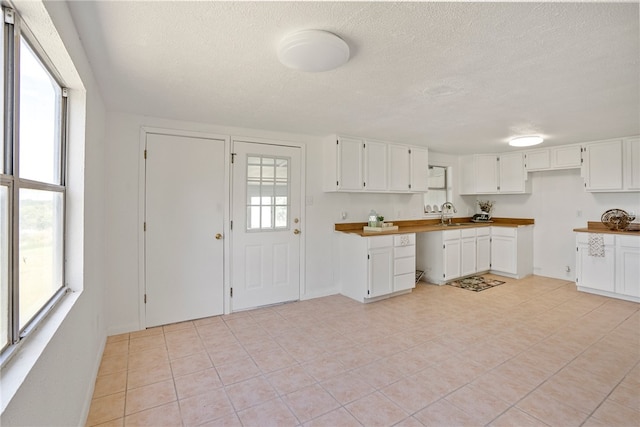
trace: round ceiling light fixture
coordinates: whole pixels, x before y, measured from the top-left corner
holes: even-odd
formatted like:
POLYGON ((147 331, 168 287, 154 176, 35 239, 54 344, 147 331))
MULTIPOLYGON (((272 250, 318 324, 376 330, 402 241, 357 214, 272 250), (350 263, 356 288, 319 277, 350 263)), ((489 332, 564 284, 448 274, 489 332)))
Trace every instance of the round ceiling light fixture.
POLYGON ((514 138, 509 141, 509 145, 516 147, 526 147, 536 145, 542 143, 544 139, 540 136, 522 136, 514 138))
POLYGON ((293 69, 310 72, 320 72, 334 69, 346 63, 349 59, 349 47, 346 42, 334 34, 326 31, 318 30, 303 30, 285 36, 280 42, 278 46, 278 57, 281 63, 286 66, 293 69))

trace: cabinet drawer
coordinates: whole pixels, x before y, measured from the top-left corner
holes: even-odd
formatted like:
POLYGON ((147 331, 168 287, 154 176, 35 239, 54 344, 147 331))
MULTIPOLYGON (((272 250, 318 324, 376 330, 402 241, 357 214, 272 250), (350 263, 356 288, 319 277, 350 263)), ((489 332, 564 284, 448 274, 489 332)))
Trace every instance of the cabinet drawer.
POLYGON ((490 235, 490 227, 478 227, 480 228, 476 228, 476 235, 479 236, 486 236, 490 235))
MULTIPOLYGON (((577 243, 584 244, 588 244, 589 242, 589 235, 593 233, 584 233, 580 232, 578 233, 577 234, 577 243)), ((604 244, 608 246, 610 245, 614 245, 615 241, 615 235, 609 234, 603 234, 602 237, 603 235, 604 244)))
POLYGON ((618 246, 630 248, 640 248, 640 236, 629 236, 617 235, 616 238, 618 245, 618 246))
POLYGON ((494 236, 515 237, 517 234, 517 228, 507 227, 497 227, 493 226, 492 229, 491 234, 494 236))
POLYGON ((415 245, 415 235, 416 234, 413 233, 409 234, 397 235, 393 236, 394 240, 394 246, 404 246, 415 245))
POLYGON ((447 240, 458 239, 460 238, 460 230, 458 229, 456 230, 447 230, 442 232, 443 240, 447 240))
POLYGON ((415 246, 411 245, 413 246, 405 246, 395 247, 394 250, 394 258, 396 259, 404 257, 415 257, 415 246))
POLYGON ((399 275, 411 273, 415 274, 415 257, 409 257, 403 258, 395 259, 394 264, 394 275, 399 275))
POLYGON ((394 291, 406 290, 415 287, 415 271, 407 274, 397 275, 394 278, 394 291))
POLYGON ((464 238, 471 237, 475 237, 476 235, 476 230, 475 228, 471 228, 469 229, 464 229, 460 230, 461 232, 461 237, 464 238))
POLYGON ((371 249, 389 247, 393 246, 393 236, 389 235, 390 236, 383 236, 367 237, 368 241, 368 248, 371 249))

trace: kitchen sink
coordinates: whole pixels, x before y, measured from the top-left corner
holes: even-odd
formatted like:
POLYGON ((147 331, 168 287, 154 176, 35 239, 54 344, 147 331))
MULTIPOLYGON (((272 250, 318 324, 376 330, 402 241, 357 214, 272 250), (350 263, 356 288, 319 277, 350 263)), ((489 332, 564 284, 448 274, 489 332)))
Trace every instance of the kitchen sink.
POLYGON ((449 227, 449 226, 453 227, 454 226, 473 226, 478 224, 471 222, 462 222, 460 223, 440 223, 436 225, 440 226, 449 227))

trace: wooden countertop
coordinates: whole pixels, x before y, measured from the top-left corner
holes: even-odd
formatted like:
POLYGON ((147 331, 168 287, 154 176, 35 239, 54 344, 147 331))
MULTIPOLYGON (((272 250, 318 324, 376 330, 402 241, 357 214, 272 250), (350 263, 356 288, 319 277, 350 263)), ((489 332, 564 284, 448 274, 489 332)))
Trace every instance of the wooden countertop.
POLYGON ((627 235, 640 236, 640 230, 632 230, 634 231, 626 230, 611 230, 606 227, 602 222, 593 222, 589 221, 586 228, 576 228, 572 230, 575 232, 598 233, 605 234, 612 234, 627 235))
MULTIPOLYGON (((365 237, 394 234, 414 233, 439 231, 493 226, 510 227, 516 227, 530 225, 534 225, 534 219, 522 218, 492 218, 490 223, 480 222, 471 225, 451 226, 444 226, 440 225, 441 219, 414 220, 398 221, 390 221, 399 227, 398 230, 375 232, 364 232, 362 228, 368 224, 366 222, 352 223, 336 223, 333 230, 342 232, 356 234, 365 237)), ((452 218, 452 223, 466 223, 471 222, 471 217, 463 217, 459 218, 452 218)))

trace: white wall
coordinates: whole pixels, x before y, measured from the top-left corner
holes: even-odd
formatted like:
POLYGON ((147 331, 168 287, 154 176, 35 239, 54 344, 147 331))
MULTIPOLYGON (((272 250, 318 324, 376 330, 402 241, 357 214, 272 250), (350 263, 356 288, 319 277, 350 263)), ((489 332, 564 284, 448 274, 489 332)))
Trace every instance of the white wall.
POLYGON ((571 170, 545 171, 529 173, 529 178, 532 182, 532 193, 524 195, 506 195, 462 196, 469 200, 495 200, 492 215, 498 217, 522 217, 535 219, 534 234, 534 274, 570 280, 575 280, 575 234, 572 229, 587 227, 587 221, 600 221, 601 214, 613 207, 640 214, 640 193, 589 193, 584 190, 584 182, 578 169, 571 170), (571 271, 566 273, 566 266, 570 267, 571 271))
MULTIPOLYGON (((70 249, 74 259, 69 261, 69 285, 79 296, 62 322, 53 331, 49 341, 36 358, 35 363, 11 399, 0 417, 0 425, 57 426, 83 425, 89 408, 96 374, 105 340, 104 305, 104 165, 103 158, 105 113, 102 100, 66 5, 62 2, 20 2, 17 8, 63 75, 67 76, 64 64, 57 62, 63 56, 70 55, 82 81, 79 85, 72 77, 67 83, 72 88, 73 110, 86 91, 86 122, 73 112, 71 127, 75 137, 79 131, 86 135, 86 146, 76 139, 71 142, 70 155, 74 160, 70 166, 72 176, 81 179, 69 183, 68 207, 71 218, 70 231, 73 236, 70 249), (55 36, 56 29, 61 38, 55 36)), ((19 369, 26 356, 26 344, 3 370, 3 383, 9 376, 6 371, 19 369)), ((48 327, 41 327, 31 338, 30 346, 35 346, 48 327)), ((10 396, 2 396, 3 404, 10 396)))

